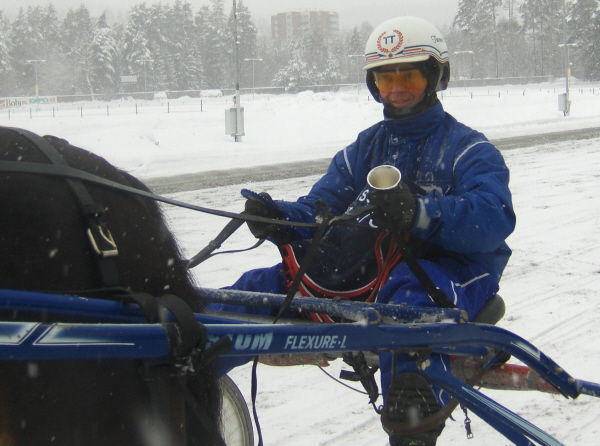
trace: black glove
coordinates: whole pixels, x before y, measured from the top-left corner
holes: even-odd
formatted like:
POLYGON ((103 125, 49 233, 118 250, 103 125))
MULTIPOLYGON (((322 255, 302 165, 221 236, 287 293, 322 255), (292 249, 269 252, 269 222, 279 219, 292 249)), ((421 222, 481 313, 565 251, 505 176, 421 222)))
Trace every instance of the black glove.
POLYGON ((414 225, 417 212, 417 201, 406 184, 401 182, 398 187, 388 190, 372 190, 368 196, 370 203, 376 206, 373 217, 374 222, 379 227, 391 231, 409 231, 414 225))
MULTIPOLYGON (((276 208, 272 199, 268 193, 262 192, 258 194, 244 190, 242 193, 247 199, 244 213, 267 218, 280 219, 282 215, 276 208)), ((247 224, 252 234, 258 239, 272 238, 278 245, 282 235, 281 226, 274 224, 247 221, 247 224)))

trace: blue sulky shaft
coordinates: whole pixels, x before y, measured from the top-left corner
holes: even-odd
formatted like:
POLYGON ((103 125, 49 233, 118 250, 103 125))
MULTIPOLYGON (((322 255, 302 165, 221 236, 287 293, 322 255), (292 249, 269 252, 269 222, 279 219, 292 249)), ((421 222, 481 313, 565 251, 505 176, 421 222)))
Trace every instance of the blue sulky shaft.
MULTIPOLYGON (((372 351, 425 348, 437 352, 472 355, 484 354, 491 348, 509 353, 530 367, 566 396, 575 397, 583 390, 590 394, 597 394, 598 386, 584 385, 571 377, 561 368, 533 345, 514 334, 495 326, 472 324, 441 323, 429 324, 387 324, 372 322, 371 318, 362 318, 362 322, 351 324, 269 325, 265 324, 237 324, 217 318, 195 315, 200 322, 205 322, 210 342, 228 335, 233 342, 233 349, 224 356, 244 356, 342 351, 372 351)), ((60 311, 59 305, 77 305, 79 309, 63 308, 68 315, 81 315, 96 312, 106 319, 130 322, 123 324, 40 324, 24 322, 0 322, 0 358, 38 360, 44 359, 155 358, 167 358, 172 350, 165 324, 145 324, 139 310, 136 306, 95 299, 75 298, 68 296, 56 296, 56 302, 43 303, 43 311, 60 311)), ((0 295, 0 308, 12 310, 27 305, 23 299, 29 293, 1 290, 0 295)), ((54 299, 53 295, 34 292, 34 299, 54 299)), ((308 305, 298 298, 299 304, 308 305)))
MULTIPOLYGON (((455 309, 445 309, 437 307, 412 307, 372 303, 357 302, 344 300, 334 301, 327 299, 300 297, 294 297, 288 309, 293 312, 304 312, 324 313, 330 316, 343 318, 353 321, 360 321, 370 323, 377 323, 382 318, 398 323, 463 323, 467 322, 466 312, 455 309)), ((202 288, 198 288, 201 298, 205 301, 227 304, 278 309, 282 306, 285 296, 273 294, 248 292, 232 290, 221 290, 202 288)))
POLYGON ((3 322, 0 325, 0 360, 76 360, 169 358, 171 350, 166 329, 162 324, 78 324, 3 322))
MULTIPOLYGON (((426 348, 446 352, 450 349, 460 352, 463 347, 482 346, 497 348, 514 356, 535 370, 547 381, 567 396, 576 397, 579 393, 577 382, 548 357, 531 344, 517 336, 498 327, 473 324, 424 324, 402 325, 335 324, 286 325, 241 324, 208 324, 207 328, 209 343, 225 336, 231 337, 233 348, 223 356, 245 356, 343 351, 367 351, 426 348)), ((105 359, 166 358, 171 352, 165 324, 56 324, 5 322, 0 325, 0 358, 7 360, 82 359, 105 359)))

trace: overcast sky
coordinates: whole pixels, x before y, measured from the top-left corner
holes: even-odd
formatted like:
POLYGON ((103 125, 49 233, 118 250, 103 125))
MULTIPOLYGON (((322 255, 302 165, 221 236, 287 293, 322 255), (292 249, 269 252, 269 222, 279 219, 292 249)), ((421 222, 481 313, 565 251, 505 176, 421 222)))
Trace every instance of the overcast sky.
MULTIPOLYGON (((367 20, 374 26, 387 19, 402 15, 415 15, 430 21, 440 27, 451 23, 457 10, 458 0, 243 0, 244 4, 249 8, 254 22, 261 30, 270 28, 270 16, 279 12, 309 10, 322 10, 333 11, 339 14, 341 28, 350 28, 367 20)), ((0 10, 7 12, 12 19, 19 7, 36 6, 44 6, 52 2, 62 17, 68 8, 78 8, 82 3, 96 16, 106 9, 112 10, 112 17, 124 17, 131 6, 142 3, 142 0, 0 0, 0 10)), ((195 12, 201 5, 210 4, 210 0, 188 0, 195 12)), ((233 4, 233 0, 224 0, 225 12, 229 13, 233 4)), ((161 0, 162 4, 172 4, 175 0, 161 0)), ((159 0, 145 0, 146 4, 158 3, 159 0)))

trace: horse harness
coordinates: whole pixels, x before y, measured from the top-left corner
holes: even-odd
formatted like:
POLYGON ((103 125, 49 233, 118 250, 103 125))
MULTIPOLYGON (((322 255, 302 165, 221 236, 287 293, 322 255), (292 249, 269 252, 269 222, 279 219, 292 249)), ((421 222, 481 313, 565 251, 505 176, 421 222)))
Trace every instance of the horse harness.
MULTIPOLYGON (((67 183, 84 218, 86 226, 85 233, 92 249, 102 288, 111 288, 119 286, 119 278, 115 258, 118 254, 118 249, 105 221, 105 207, 93 199, 85 185, 78 179, 64 178, 67 183)), ((69 166, 64 158, 47 140, 33 133, 20 129, 12 129, 35 145, 53 165, 69 166)))
MULTIPOLYGON (((166 360, 144 360, 139 372, 149 388, 154 413, 156 417, 164 418, 169 416, 170 407, 168 401, 167 380, 174 377, 178 379, 179 386, 187 404, 194 416, 210 437, 210 445, 225 446, 217 425, 209 416, 206 410, 199 402, 186 385, 185 376, 189 373, 197 373, 220 355, 231 348, 231 341, 226 337, 221 339, 206 350, 207 332, 203 324, 197 321, 191 308, 181 299, 175 295, 153 296, 147 293, 133 293, 121 287, 116 262, 118 248, 106 223, 104 206, 94 200, 81 179, 63 176, 68 185, 85 220, 85 234, 90 244, 101 285, 100 289, 80 291, 76 294, 104 297, 110 299, 132 301, 140 306, 149 323, 161 323, 165 326, 171 347, 171 358, 166 360), (175 323, 166 323, 164 310, 168 310, 173 316, 175 323)), ((54 168, 58 167, 73 170, 61 154, 45 139, 34 133, 21 129, 4 127, 4 129, 13 131, 29 141, 44 154, 51 164, 35 163, 37 168, 29 173, 55 174, 54 168)), ((3 171, 17 171, 28 174, 28 169, 17 170, 8 166, 3 171)), ((1 166, 14 163, 0 160, 1 166)), ((24 165, 29 163, 17 163, 24 165)))

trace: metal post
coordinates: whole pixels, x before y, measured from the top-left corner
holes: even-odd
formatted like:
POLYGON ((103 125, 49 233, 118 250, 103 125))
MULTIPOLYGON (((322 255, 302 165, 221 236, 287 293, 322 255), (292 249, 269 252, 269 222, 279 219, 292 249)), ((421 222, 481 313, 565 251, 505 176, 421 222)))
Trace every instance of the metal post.
POLYGON ((148 100, 147 99, 147 79, 146 64, 154 62, 154 60, 148 59, 141 59, 135 61, 143 63, 144 69, 144 99, 148 100))
POLYGON ((563 0, 563 19, 564 37, 566 73, 566 108, 563 116, 570 116, 570 109, 569 86, 569 50, 567 40, 568 40, 567 35, 567 28, 566 5, 566 0, 563 0))
POLYGON ((569 46, 577 46, 577 44, 575 43, 568 44, 567 22, 566 5, 566 0, 564 0, 563 5, 563 24, 564 44, 559 45, 559 47, 565 47, 565 63, 566 77, 564 109, 563 112, 565 117, 570 115, 570 95, 569 86, 571 70, 570 69, 570 63, 569 46))
POLYGON ((35 77, 35 96, 37 97, 39 96, 38 77, 37 63, 45 63, 45 60, 26 60, 26 64, 32 64, 34 65, 35 77))
POLYGON ((240 134, 240 130, 242 125, 241 108, 241 99, 239 83, 240 83, 239 57, 238 50, 239 45, 237 31, 237 13, 236 0, 233 0, 234 31, 234 47, 236 71, 236 91, 235 95, 236 113, 236 121, 235 142, 242 142, 242 135, 240 134))
MULTIPOLYGON (((356 69, 357 75, 357 95, 359 95, 360 91, 360 78, 359 61, 357 61, 357 65, 356 69)), ((363 58, 366 56, 362 55, 348 55, 349 60, 350 59, 355 58, 363 58)))
POLYGON ((261 61, 264 59, 256 58, 247 58, 243 60, 246 61, 252 61, 252 88, 253 98, 254 100, 255 90, 255 61, 261 61))

